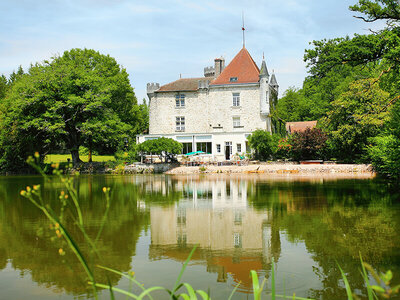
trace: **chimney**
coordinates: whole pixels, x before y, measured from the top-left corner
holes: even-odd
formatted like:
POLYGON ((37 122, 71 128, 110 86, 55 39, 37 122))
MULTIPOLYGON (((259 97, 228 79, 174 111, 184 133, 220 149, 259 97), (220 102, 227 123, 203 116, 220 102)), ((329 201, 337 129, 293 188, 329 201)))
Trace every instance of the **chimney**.
POLYGON ((225 67, 225 59, 221 57, 222 58, 217 58, 213 61, 215 61, 215 78, 217 78, 222 72, 225 67))

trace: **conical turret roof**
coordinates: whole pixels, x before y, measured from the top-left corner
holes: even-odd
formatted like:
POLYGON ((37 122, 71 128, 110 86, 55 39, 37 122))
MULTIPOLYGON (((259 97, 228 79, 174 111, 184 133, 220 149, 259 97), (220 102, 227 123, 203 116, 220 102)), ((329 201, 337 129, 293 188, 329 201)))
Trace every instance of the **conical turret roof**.
POLYGON ((259 76, 261 77, 262 76, 269 76, 268 70, 264 59, 263 59, 260 72, 259 76))
POLYGON ((210 85, 223 85, 230 84, 251 83, 255 83, 259 82, 259 77, 260 71, 257 65, 252 58, 246 48, 243 47, 240 51, 223 71, 215 80, 210 83, 210 85))
POLYGON ((273 86, 278 86, 278 85, 274 72, 271 77, 270 84, 273 86))

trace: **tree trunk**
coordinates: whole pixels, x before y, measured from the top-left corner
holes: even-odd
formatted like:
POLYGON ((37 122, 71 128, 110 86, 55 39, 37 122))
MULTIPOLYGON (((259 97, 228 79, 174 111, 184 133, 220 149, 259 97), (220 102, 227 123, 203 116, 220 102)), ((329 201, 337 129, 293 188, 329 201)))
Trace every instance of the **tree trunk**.
POLYGON ((76 150, 71 150, 71 153, 73 166, 75 166, 79 163, 82 162, 82 161, 79 156, 79 151, 75 149, 76 150))
POLYGON ((89 144, 89 149, 88 158, 88 162, 92 162, 92 140, 90 137, 89 144))

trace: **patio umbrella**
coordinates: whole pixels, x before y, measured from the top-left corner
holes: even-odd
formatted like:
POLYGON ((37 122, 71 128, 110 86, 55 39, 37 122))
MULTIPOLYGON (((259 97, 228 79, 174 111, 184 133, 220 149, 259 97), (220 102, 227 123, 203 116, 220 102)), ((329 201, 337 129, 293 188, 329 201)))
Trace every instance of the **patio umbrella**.
POLYGON ((184 155, 189 156, 202 154, 205 154, 205 152, 201 151, 194 151, 196 152, 191 152, 184 155))

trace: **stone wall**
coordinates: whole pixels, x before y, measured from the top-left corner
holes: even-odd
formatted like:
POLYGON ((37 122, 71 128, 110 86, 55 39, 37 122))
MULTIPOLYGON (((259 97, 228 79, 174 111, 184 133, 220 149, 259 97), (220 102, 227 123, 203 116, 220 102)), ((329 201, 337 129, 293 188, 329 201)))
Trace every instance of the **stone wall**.
POLYGON ((203 133, 226 132, 251 132, 257 129, 266 129, 266 123, 267 117, 260 114, 260 96, 259 85, 239 85, 237 86, 230 86, 212 87, 208 90, 202 90, 194 92, 181 92, 185 97, 185 108, 177 108, 175 105, 175 97, 176 93, 172 92, 157 93, 151 98, 150 105, 150 134, 176 134, 176 116, 185 116, 185 133, 203 133), (240 93, 240 107, 233 107, 233 93, 240 93), (233 128, 233 117, 240 117, 240 128, 233 128))

